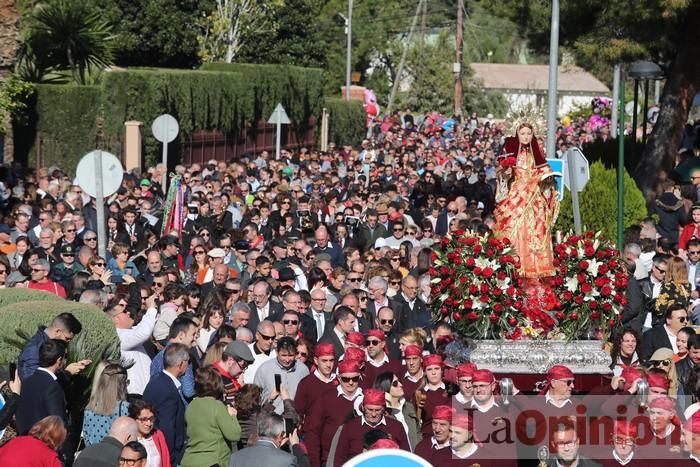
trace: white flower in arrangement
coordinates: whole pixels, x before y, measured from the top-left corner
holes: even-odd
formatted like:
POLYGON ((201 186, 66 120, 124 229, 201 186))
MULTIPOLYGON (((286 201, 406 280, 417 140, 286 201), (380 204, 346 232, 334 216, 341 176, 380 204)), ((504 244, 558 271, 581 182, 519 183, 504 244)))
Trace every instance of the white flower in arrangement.
POLYGON ((575 276, 571 276, 566 279, 566 281, 565 285, 567 289, 567 290, 573 293, 574 292, 578 289, 578 280, 575 276))
POLYGON ((484 257, 476 257, 475 262, 476 266, 481 268, 483 269, 487 267, 491 267, 495 269, 495 267, 489 259, 490 258, 484 257))
POLYGON ((598 269, 601 263, 599 262, 595 259, 591 259, 589 263, 589 266, 587 270, 588 274, 594 277, 598 275, 598 269))

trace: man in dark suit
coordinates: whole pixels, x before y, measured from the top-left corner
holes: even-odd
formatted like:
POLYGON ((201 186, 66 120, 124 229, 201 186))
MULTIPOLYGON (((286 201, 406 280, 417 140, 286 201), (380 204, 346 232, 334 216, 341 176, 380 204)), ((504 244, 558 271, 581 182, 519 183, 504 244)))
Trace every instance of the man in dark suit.
MULTIPOLYGON (((333 327, 332 314, 325 312, 326 295, 323 289, 315 289, 310 293, 311 301, 309 308, 304 314, 312 323, 312 325, 302 323, 301 332, 308 338, 316 342, 324 336, 327 330, 333 327)), ((306 322, 310 322, 307 318, 306 322)))
POLYGON ((657 349, 666 348, 672 349, 675 354, 677 352, 676 341, 676 335, 678 331, 687 324, 687 312, 683 303, 670 304, 665 314, 665 324, 660 324, 656 326, 644 333, 641 347, 639 351, 639 356, 642 361, 648 360, 657 349))
POLYGON ((138 438, 138 430, 135 420, 129 417, 124 416, 116 419, 112 424, 109 433, 101 442, 92 445, 84 449, 80 454, 73 465, 75 467, 113 467, 119 464, 119 459, 124 445, 131 441, 136 441, 138 438))
POLYGON ((345 267, 345 258, 341 248, 330 241, 330 234, 327 227, 322 225, 315 231, 315 238, 316 246, 312 249, 317 255, 324 253, 330 256, 331 263, 334 268, 339 267, 345 267))
POLYGON ((457 206, 456 202, 452 201, 447 204, 447 209, 438 215, 435 228, 435 233, 440 236, 445 236, 449 230, 449 225, 451 221, 458 213, 457 206))
POLYGON ((123 228, 122 232, 126 232, 126 236, 122 236, 124 240, 128 240, 127 244, 130 248, 130 252, 133 254, 141 251, 146 245, 145 230, 142 224, 137 221, 137 214, 134 208, 126 208, 122 211, 123 221, 123 228))
POLYGON ((169 449, 171 465, 178 465, 184 455, 186 434, 185 421, 185 411, 186 405, 184 397, 181 392, 179 378, 185 374, 189 365, 190 355, 190 349, 184 344, 175 343, 167 346, 164 355, 164 371, 150 380, 143 393, 144 400, 151 402, 154 406, 158 420, 158 426, 162 431, 169 449))
POLYGON ((401 291, 394 297, 394 301, 400 305, 400 308, 395 310, 397 317, 396 329, 400 333, 407 329, 417 327, 423 328, 429 334, 431 323, 431 313, 427 306, 418 296, 418 282, 415 277, 408 275, 402 280, 401 291))
POLYGON ((254 285, 253 292, 253 301, 249 302, 250 314, 250 319, 247 326, 252 332, 255 332, 259 323, 264 320, 279 321, 284 313, 284 309, 281 303, 270 300, 272 293, 272 288, 268 282, 264 280, 260 280, 254 285))
POLYGON ((372 329, 373 325, 368 315, 362 313, 358 296, 354 293, 351 292, 344 295, 341 301, 341 305, 347 306, 352 309, 356 316, 356 322, 355 329, 366 336, 371 328, 372 329))
POLYGON ((285 434, 285 423, 282 417, 274 413, 260 415, 258 422, 258 439, 256 443, 233 454, 230 459, 229 467, 247 466, 258 465, 268 467, 295 467, 299 465, 309 465, 308 457, 300 446, 296 428, 291 434, 285 434), (293 455, 279 449, 288 436, 293 455))
POLYGON ((387 280, 380 276, 370 278, 368 285, 369 299, 367 309, 368 318, 373 322, 376 320, 378 310, 383 307, 387 306, 392 308, 397 315, 402 306, 394 300, 387 297, 388 284, 387 280))
POLYGON ((324 335, 319 342, 327 342, 333 344, 336 354, 336 360, 345 352, 345 344, 347 333, 354 331, 354 327, 356 319, 354 312, 348 306, 340 306, 332 313, 334 326, 332 328, 326 327, 324 335))
POLYGON ((552 467, 556 467, 564 465, 575 465, 578 467, 600 467, 600 464, 590 459, 582 457, 579 452, 580 442, 578 438, 575 426, 570 421, 565 421, 558 424, 553 430, 550 450, 553 454, 547 462, 547 466, 552 467))
POLYGON ((57 416, 65 421, 67 417, 66 409, 65 394, 57 380, 57 374, 64 367, 67 344, 63 340, 51 339, 43 343, 39 349, 39 366, 32 375, 23 380, 21 393, 16 413, 17 430, 19 435, 25 435, 37 421, 51 415, 57 416))

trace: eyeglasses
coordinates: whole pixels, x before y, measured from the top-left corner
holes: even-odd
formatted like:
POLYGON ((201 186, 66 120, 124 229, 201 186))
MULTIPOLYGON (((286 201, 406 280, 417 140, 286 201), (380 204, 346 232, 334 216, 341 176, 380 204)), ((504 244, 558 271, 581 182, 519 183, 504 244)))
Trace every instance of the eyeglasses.
POLYGON ((84 241, 97 241, 97 237, 84 237, 84 241))
POLYGON ((360 277, 348 277, 348 282, 361 282, 362 280, 362 278, 360 277))
POLYGON ((241 289, 227 289, 231 292, 229 293, 237 293, 235 294, 241 293, 241 289))
POLYGON ((381 341, 379 340, 366 340, 366 345, 369 346, 375 346, 379 345, 381 341))
POLYGON ((349 377, 345 377, 341 376, 340 379, 342 382, 347 383, 359 383, 360 378, 359 374, 358 376, 349 377))
POLYGON ((695 255, 700 254, 700 250, 688 250, 688 254, 691 255, 695 255))
POLYGON ((457 210, 449 210, 448 213, 452 214, 456 214, 457 212, 457 210))
POLYGON ((45 270, 41 268, 32 268, 32 272, 36 272, 35 273, 39 272, 43 272, 45 270))
POLYGON ((205 253, 205 251, 195 251, 194 254, 197 255, 204 255, 205 253))
POLYGON ((664 273, 665 275, 667 271, 658 267, 659 266, 654 265, 654 267, 659 273, 663 275, 664 273))
POLYGON ((261 333, 258 333, 263 339, 267 341, 271 341, 275 339, 276 337, 275 335, 271 336, 268 336, 261 333))
POLYGON ((393 324, 395 320, 393 319, 380 319, 380 323, 383 324, 393 324))
POLYGON ((297 351, 297 356, 304 358, 307 358, 308 357, 308 353, 304 352, 297 351))
POLYGON ((327 300, 326 298, 314 299, 312 297, 312 301, 321 302, 326 302, 327 300))
POLYGON ((105 263, 104 262, 100 262, 98 263, 94 263, 93 267, 94 266, 97 267, 104 267, 105 265, 105 263))
POLYGON ((7 274, 7 270, 5 269, 1 269, 0 272, 0 274, 7 274))
POLYGON ((153 287, 164 287, 165 284, 162 282, 158 282, 154 281, 153 283, 153 287))
POLYGON ((125 458, 123 457, 118 457, 119 465, 125 465, 131 467, 136 465, 136 463, 146 458, 147 457, 140 457, 136 459, 125 458))
POLYGON ((668 359, 664 359, 666 360, 651 360, 648 362, 650 366, 656 367, 661 366, 670 366, 672 360, 668 359))
POLYGON ((366 301, 369 299, 366 297, 360 297, 359 300, 362 301, 366 301))
POLYGON ((288 325, 297 325, 299 321, 297 320, 283 320, 283 324, 288 325))
POLYGON ((200 236, 205 237, 210 237, 210 233, 206 232, 202 232, 201 234, 200 232, 200 236))
POLYGON ((615 444, 621 444, 629 446, 633 446, 634 444, 634 440, 630 438, 619 437, 615 437, 614 440, 615 444))
POLYGON ((432 230, 430 229, 422 229, 422 232, 425 233, 432 233, 432 230))
POLYGON ((685 323, 687 321, 687 317, 683 316, 679 317, 675 317, 671 319, 676 319, 681 323, 685 323))
POLYGON ((571 379, 566 379, 568 380, 557 380, 560 381, 568 386, 574 386, 575 380, 571 379))
POLYGON ((245 370, 249 365, 249 362, 246 361, 241 359, 234 359, 241 370, 245 370))
POLYGON ((394 228, 393 231, 396 232, 400 232, 404 230, 403 228, 394 228))
POLYGON ((76 229, 68 229, 64 232, 69 233, 77 232, 76 231, 76 229))
POLYGON ((402 383, 397 379, 398 380, 393 380, 391 384, 393 388, 394 387, 397 388, 402 386, 402 383))
POLYGON ((154 422, 155 420, 155 416, 150 416, 152 417, 139 417, 135 419, 139 421, 142 422, 154 422))

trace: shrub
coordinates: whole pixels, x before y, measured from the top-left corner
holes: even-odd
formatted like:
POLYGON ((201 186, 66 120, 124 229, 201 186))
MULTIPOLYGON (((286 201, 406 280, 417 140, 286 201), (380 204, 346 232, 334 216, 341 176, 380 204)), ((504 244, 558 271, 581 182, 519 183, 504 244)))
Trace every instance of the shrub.
POLYGON ((34 301, 47 301, 62 302, 66 300, 51 293, 43 291, 24 288, 7 288, 5 289, 0 289, 0 308, 19 302, 34 301))
POLYGON ((0 364, 17 360, 19 354, 27 339, 35 334, 39 325, 48 325, 56 315, 65 312, 72 312, 81 323, 83 328, 81 333, 70 343, 68 350, 68 361, 73 362, 85 359, 90 359, 94 362, 87 371, 88 376, 94 367, 102 358, 119 359, 119 341, 114 325, 101 309, 92 305, 60 300, 49 303, 45 301, 35 300, 18 302, 7 305, 0 308, 0 321, 4 324, 0 328, 0 364))
MULTIPOLYGON (((617 176, 615 170, 606 168, 601 162, 596 162, 590 165, 590 179, 583 191, 579 195, 579 202, 582 224, 587 230, 600 231, 606 238, 616 238, 617 228, 617 176)), ((647 215, 646 205, 643 195, 632 178, 624 171, 624 228, 637 224, 647 215)), ((573 211, 570 192, 566 190, 557 222, 554 228, 566 232, 574 230, 573 211)))
POLYGON ((364 138, 366 131, 365 125, 366 117, 362 102, 358 101, 348 101, 338 98, 328 98, 325 102, 325 106, 330 115, 329 132, 329 142, 333 142, 338 146, 349 144, 355 145, 364 138))

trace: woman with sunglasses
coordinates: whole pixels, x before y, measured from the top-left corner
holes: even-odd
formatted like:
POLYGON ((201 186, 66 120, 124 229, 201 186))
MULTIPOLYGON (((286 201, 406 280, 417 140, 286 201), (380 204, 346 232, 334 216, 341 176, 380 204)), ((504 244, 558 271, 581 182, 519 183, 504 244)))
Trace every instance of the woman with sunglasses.
POLYGON ((192 254, 193 260, 188 272, 189 282, 199 285, 203 285, 209 270, 209 259, 207 255, 209 249, 203 244, 198 244, 192 248, 192 254))
POLYGON ((668 392, 668 396, 675 399, 678 393, 678 379, 675 365, 673 362, 673 358, 674 354, 672 349, 666 348, 660 348, 654 352, 649 360, 647 360, 647 367, 662 370, 666 375, 670 383, 670 386, 668 392))
POLYGON ((108 285, 111 281, 112 271, 107 268, 105 259, 99 256, 92 256, 88 261, 86 269, 90 274, 90 280, 97 281, 101 281, 104 285, 108 285))
POLYGON ((211 231, 209 228, 205 227, 198 231, 197 235, 202 238, 203 242, 204 242, 202 246, 206 248, 208 250, 207 251, 213 248, 214 248, 213 240, 211 231))
POLYGON ((381 390, 385 393, 386 403, 386 409, 388 413, 402 424, 408 436, 412 448, 413 450, 423 437, 420 431, 420 423, 417 416, 415 406, 411 402, 406 400, 403 386, 398 376, 392 372, 388 371, 377 375, 373 384, 373 388, 381 390))

